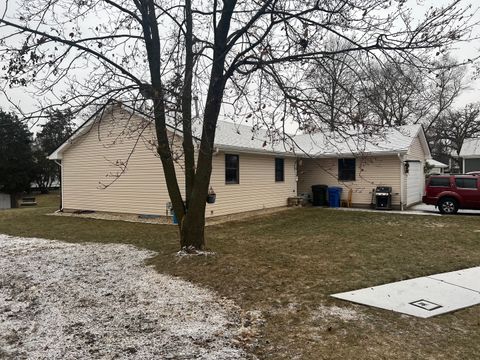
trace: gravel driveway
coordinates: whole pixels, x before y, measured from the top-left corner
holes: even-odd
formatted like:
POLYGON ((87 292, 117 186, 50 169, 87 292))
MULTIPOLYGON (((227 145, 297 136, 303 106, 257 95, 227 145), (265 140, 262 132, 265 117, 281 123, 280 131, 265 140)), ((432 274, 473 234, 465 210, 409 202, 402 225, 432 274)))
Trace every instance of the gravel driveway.
POLYGON ((156 253, 125 245, 71 244, 41 239, 11 237, 0 234, 0 358, 31 359, 126 359, 235 359, 244 358, 245 354, 235 345, 241 322, 236 308, 232 303, 220 299, 213 293, 185 281, 159 274, 151 267, 145 266, 144 261, 156 253))

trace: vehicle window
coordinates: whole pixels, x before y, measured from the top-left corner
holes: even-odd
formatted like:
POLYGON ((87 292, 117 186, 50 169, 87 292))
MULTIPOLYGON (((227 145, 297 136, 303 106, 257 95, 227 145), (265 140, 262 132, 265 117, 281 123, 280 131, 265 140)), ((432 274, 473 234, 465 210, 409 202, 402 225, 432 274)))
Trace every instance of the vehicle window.
POLYGON ((475 178, 456 178, 455 181, 458 188, 477 189, 477 179, 475 178))
POLYGON ((450 187, 450 178, 446 177, 433 177, 430 179, 429 186, 436 187, 450 187))

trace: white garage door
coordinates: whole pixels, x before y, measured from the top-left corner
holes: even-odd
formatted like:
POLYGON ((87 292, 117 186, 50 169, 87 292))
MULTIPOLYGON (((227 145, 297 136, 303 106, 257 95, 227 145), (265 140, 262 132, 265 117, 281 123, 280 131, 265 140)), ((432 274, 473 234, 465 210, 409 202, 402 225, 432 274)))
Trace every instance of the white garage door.
POLYGON ((424 180, 423 166, 421 162, 409 162, 409 171, 407 175, 407 184, 406 188, 407 194, 407 206, 416 203, 421 202, 422 196, 423 195, 425 179, 424 180))

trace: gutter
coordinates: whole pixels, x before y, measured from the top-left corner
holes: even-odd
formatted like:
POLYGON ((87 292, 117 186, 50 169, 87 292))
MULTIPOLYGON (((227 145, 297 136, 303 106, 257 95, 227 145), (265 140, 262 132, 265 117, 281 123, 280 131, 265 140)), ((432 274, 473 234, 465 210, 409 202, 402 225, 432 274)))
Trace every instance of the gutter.
POLYGON ((405 155, 407 152, 407 150, 399 150, 395 151, 383 151, 373 152, 343 153, 339 153, 317 154, 297 154, 297 157, 302 158, 312 158, 316 159, 333 158, 349 158, 367 156, 396 156, 405 155))
POLYGON ((57 161, 58 160, 53 159, 54 162, 59 166, 60 166, 60 187, 61 191, 60 200, 60 211, 63 212, 63 203, 64 195, 63 178, 64 176, 63 171, 64 169, 62 163, 57 161))
POLYGON ((397 155, 400 161, 400 210, 403 211, 404 209, 404 200, 403 202, 404 194, 404 167, 403 163, 404 159, 404 155, 400 153, 397 153, 397 155))
POLYGON ((273 151, 249 148, 243 147, 223 145, 216 145, 215 148, 215 154, 219 152, 217 151, 222 151, 224 152, 229 151, 250 154, 263 155, 278 156, 282 156, 295 158, 298 157, 296 153, 290 152, 277 152, 273 151))

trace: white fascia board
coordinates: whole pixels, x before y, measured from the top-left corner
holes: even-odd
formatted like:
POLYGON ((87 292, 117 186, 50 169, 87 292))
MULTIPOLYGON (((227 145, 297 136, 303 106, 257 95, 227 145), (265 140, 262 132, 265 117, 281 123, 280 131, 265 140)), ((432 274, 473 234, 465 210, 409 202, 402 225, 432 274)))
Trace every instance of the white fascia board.
POLYGON ((214 144, 214 147, 220 151, 225 152, 244 153, 249 154, 262 155, 277 156, 290 157, 294 157, 292 158, 298 157, 295 153, 291 152, 277 152, 272 150, 272 151, 241 147, 222 145, 214 144))
POLYGON ((409 151, 403 148, 402 150, 388 151, 367 152, 355 153, 341 153, 319 154, 297 154, 297 157, 306 158, 316 158, 320 159, 325 158, 354 158, 370 156, 396 156, 399 154, 405 154, 409 151))

